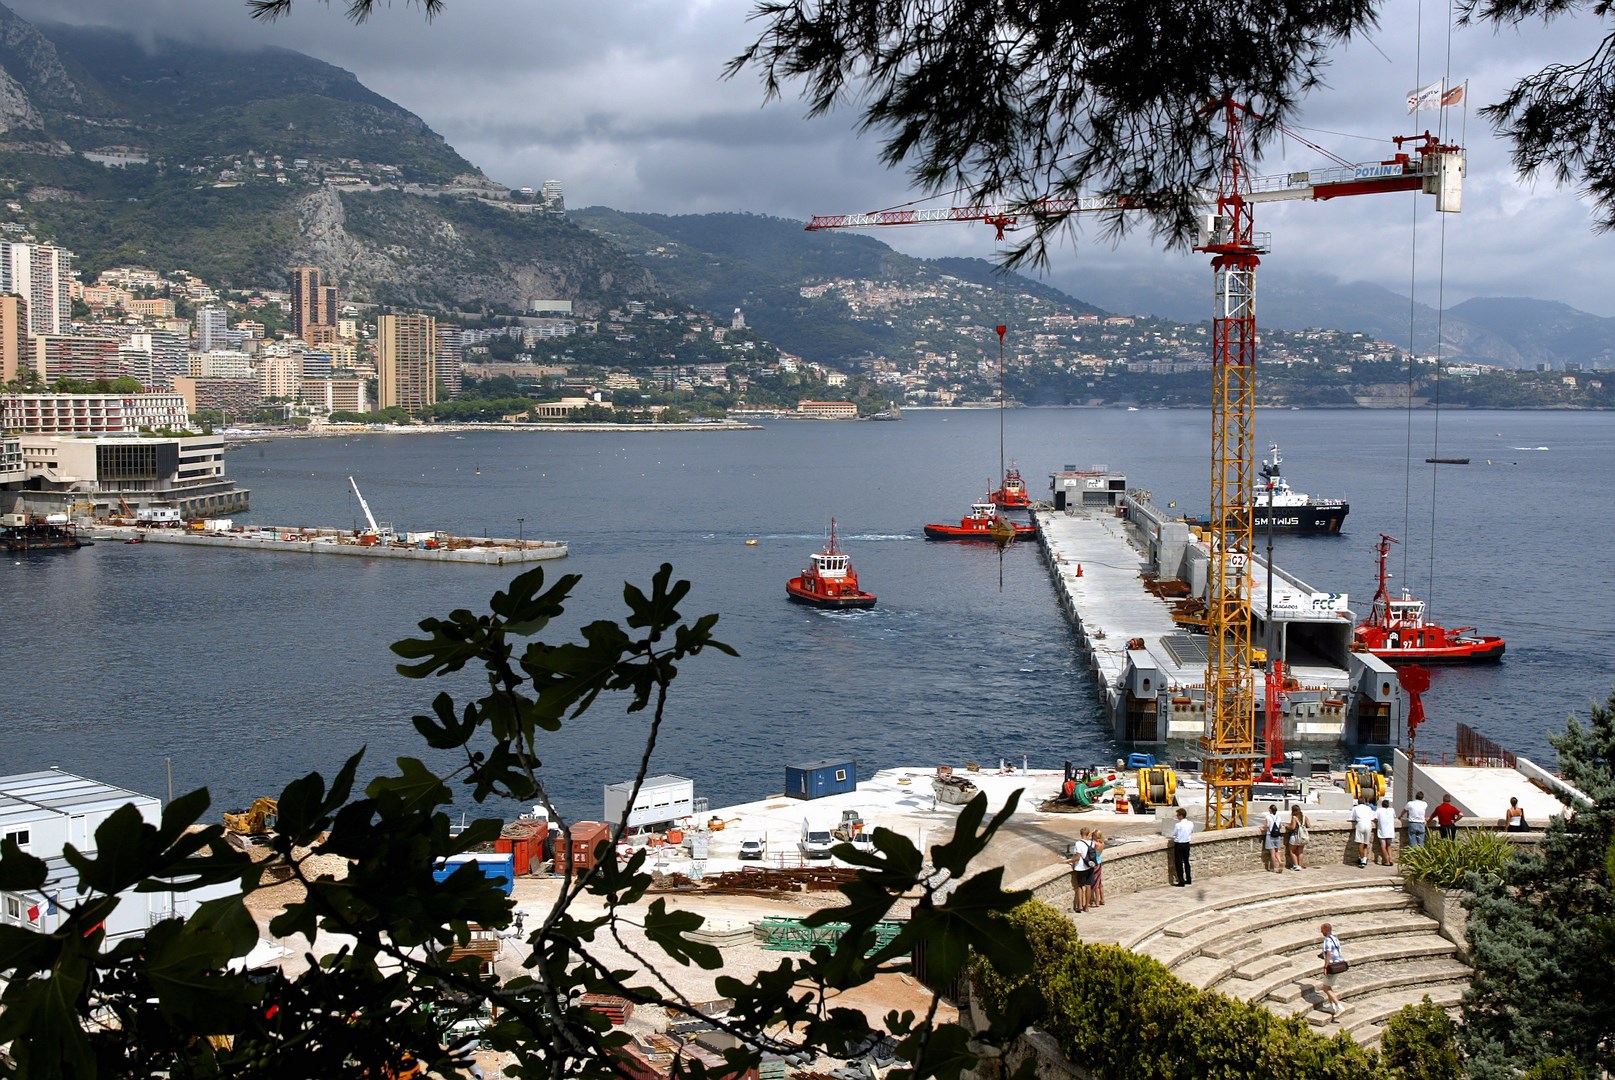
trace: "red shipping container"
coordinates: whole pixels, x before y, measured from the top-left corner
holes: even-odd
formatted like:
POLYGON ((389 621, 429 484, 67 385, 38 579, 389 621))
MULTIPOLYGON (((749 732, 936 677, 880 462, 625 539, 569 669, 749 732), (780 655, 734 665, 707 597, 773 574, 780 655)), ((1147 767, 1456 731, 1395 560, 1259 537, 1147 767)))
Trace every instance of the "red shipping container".
POLYGON ((601 822, 577 822, 572 825, 570 848, 558 852, 562 864, 557 871, 565 873, 568 861, 574 865, 577 871, 585 871, 592 868, 595 863, 594 850, 601 842, 610 839, 610 826, 601 822))

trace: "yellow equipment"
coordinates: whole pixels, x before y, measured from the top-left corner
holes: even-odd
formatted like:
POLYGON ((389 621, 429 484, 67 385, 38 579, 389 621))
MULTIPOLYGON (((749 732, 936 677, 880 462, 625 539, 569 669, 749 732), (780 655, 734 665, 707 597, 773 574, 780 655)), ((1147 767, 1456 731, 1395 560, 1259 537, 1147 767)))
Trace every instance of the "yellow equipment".
POLYGON ((1138 794, 1138 804, 1140 812, 1147 812, 1156 807, 1176 805, 1175 791, 1176 787, 1175 773, 1169 766, 1154 766, 1137 769, 1136 778, 1138 794))
POLYGON ((1382 774, 1364 765, 1350 765, 1347 770, 1345 778, 1345 787, 1348 794, 1354 799, 1358 800, 1371 797, 1376 802, 1385 796, 1386 780, 1382 774))
POLYGON ((275 828, 278 811, 278 802, 274 799, 266 797, 258 797, 249 810, 235 813, 226 812, 223 816, 224 826, 228 832, 244 836, 262 835, 271 831, 275 828))

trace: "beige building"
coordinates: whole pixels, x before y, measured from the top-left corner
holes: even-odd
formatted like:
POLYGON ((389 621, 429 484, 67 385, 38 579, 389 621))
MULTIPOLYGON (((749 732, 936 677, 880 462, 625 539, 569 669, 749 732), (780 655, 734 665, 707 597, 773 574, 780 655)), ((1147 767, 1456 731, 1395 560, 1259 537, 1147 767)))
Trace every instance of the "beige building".
POLYGON ((302 387, 302 400, 306 405, 329 412, 351 412, 363 414, 371 412, 366 380, 357 379, 328 378, 304 379, 302 387))
POLYGON ((855 419, 858 415, 856 403, 850 402, 820 401, 800 401, 797 408, 797 414, 808 417, 826 419, 855 419))
POLYGON ((217 435, 176 437, 117 435, 92 438, 69 436, 23 436, 19 438, 24 467, 35 487, 26 494, 35 512, 54 503, 91 503, 94 517, 118 512, 126 504, 135 508, 153 505, 176 506, 185 518, 244 510, 249 496, 224 475, 224 439, 217 435))
POLYGON ((304 373, 303 355, 299 352, 287 355, 261 355, 256 366, 260 392, 265 399, 280 399, 295 400, 299 395, 304 373))
POLYGON ((0 381, 10 381, 16 379, 27 355, 27 319, 26 302, 20 295, 0 295, 0 381))
POLYGON ((377 321, 378 408, 400 407, 413 412, 436 403, 436 364, 437 344, 436 321, 432 316, 411 314, 407 315, 381 315, 377 321))

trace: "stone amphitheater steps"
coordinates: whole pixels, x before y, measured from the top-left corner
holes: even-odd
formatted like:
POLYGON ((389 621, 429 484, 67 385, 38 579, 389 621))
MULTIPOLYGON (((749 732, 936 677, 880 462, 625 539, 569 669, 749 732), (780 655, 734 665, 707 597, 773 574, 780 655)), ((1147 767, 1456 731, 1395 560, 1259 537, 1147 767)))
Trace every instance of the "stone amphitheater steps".
MULTIPOLYGON (((1266 898, 1219 908, 1182 925, 1167 926, 1159 934, 1134 949, 1171 967, 1197 955, 1219 958, 1233 958, 1259 951, 1252 939, 1253 934, 1318 917, 1319 903, 1316 892, 1311 895, 1266 898)), ((1418 903, 1399 888, 1378 885, 1352 889, 1328 890, 1330 918, 1339 923, 1349 916, 1373 913, 1407 912, 1418 903)))
POLYGON ((1455 958, 1456 946, 1438 935, 1435 921, 1425 916, 1392 875, 1380 873, 1366 878, 1343 866, 1304 876, 1254 873, 1205 889, 1201 897, 1168 888, 1157 905, 1146 906, 1152 921, 1141 927, 1135 918, 1117 942, 1162 962, 1183 981, 1264 1006, 1279 1015, 1304 1017, 1321 1030, 1345 1030, 1361 1043, 1372 1044, 1381 1038, 1385 1021, 1405 1005, 1418 1003, 1425 995, 1446 1008, 1455 1010, 1472 972, 1455 958), (1323 1008, 1318 924, 1330 920, 1352 968, 1338 979, 1336 990, 1346 1006, 1338 1021, 1323 1008))
MULTIPOLYGON (((1340 1016, 1339 1027, 1364 1046, 1376 1046, 1386 1031, 1386 1021, 1406 1007, 1419 1005, 1426 998, 1455 1015, 1468 981, 1452 982, 1431 986, 1408 986, 1379 994, 1361 994, 1355 998, 1341 998, 1349 1006, 1340 1016)), ((1306 1014, 1308 1023, 1328 1034, 1332 1018, 1324 1009, 1314 1009, 1306 1014)))

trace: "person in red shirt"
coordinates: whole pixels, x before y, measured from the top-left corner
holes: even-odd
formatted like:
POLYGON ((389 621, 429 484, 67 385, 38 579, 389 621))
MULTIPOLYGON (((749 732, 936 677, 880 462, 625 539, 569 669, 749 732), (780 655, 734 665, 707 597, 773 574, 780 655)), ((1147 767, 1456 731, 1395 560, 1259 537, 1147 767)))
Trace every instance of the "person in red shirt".
POLYGON ((1450 796, 1444 794, 1439 805, 1431 812, 1431 816, 1438 825, 1440 838, 1450 840, 1456 839, 1456 824, 1463 816, 1462 812, 1450 801, 1450 796))

